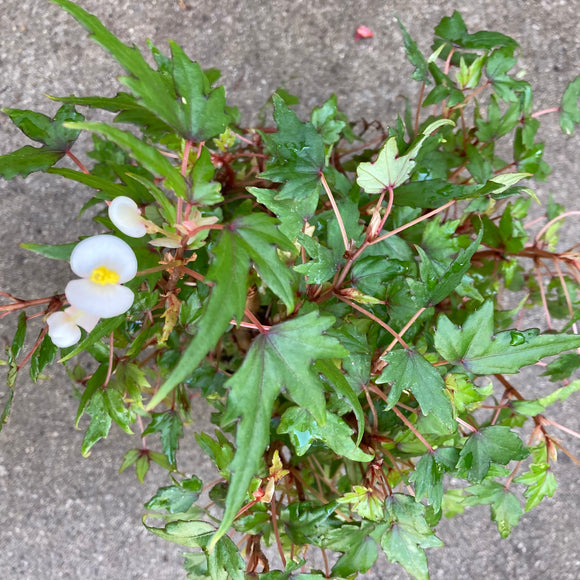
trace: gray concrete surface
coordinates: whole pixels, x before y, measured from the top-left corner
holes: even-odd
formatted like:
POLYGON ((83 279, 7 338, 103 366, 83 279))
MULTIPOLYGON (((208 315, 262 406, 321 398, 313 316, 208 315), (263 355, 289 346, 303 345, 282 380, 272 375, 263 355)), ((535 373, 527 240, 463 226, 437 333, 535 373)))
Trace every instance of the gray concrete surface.
MULTIPOLYGON (((557 105, 567 81, 580 72, 580 3, 575 0, 508 0, 435 2, 431 0, 342 2, 338 0, 209 1, 186 0, 192 9, 182 12, 176 0, 81 0, 78 4, 95 13, 125 41, 144 47, 147 36, 164 49, 166 39, 174 39, 205 67, 221 68, 230 103, 238 105, 249 124, 256 110, 280 84, 301 97, 303 113, 335 92, 341 106, 353 118, 379 119, 388 124, 402 105, 400 94, 416 95, 417 87, 407 79, 411 69, 406 62, 394 14, 399 14, 424 50, 428 47, 433 26, 456 7, 462 11, 470 29, 486 28, 512 34, 519 42, 528 77, 534 80, 537 109, 557 105), (376 32, 372 41, 354 43, 354 29, 363 23, 376 32)), ((154 467, 145 485, 139 486, 130 470, 117 476, 123 452, 137 443, 116 430, 84 460, 79 453, 83 433, 72 426, 76 404, 70 383, 59 367, 50 368, 51 379, 35 385, 20 379, 11 420, 0 435, 0 580, 71 578, 98 579, 184 578, 178 548, 151 536, 140 525, 142 505, 166 479, 154 467)), ((447 547, 429 552, 432 578, 545 579, 572 580, 580 577, 580 490, 578 469, 562 455, 556 470, 561 484, 556 496, 525 517, 509 539, 501 541, 484 506, 443 524, 439 532, 447 547)), ((0 103, 2 107, 29 108, 53 113, 56 107, 41 95, 116 93, 119 68, 68 15, 46 0, 0 0, 0 103)), ((96 231, 87 218, 74 219, 90 192, 57 178, 33 176, 0 183, 0 286, 22 297, 38 297, 61 291, 70 275, 67 265, 43 260, 18 248, 19 241, 56 243, 75 240, 79 234, 96 231)), ((545 120, 541 132, 547 143, 546 158, 555 170, 550 181, 536 187, 544 200, 551 190, 572 208, 580 209, 578 197, 580 137, 562 138, 555 118, 545 120)), ((181 459, 181 469, 212 478, 211 470, 200 464, 192 433, 206 424, 201 408, 199 422, 189 429, 181 459)), ((0 155, 21 145, 21 138, 4 117, 0 117, 0 155)), ((556 407, 552 416, 576 430, 580 429, 580 401, 577 397, 564 412, 556 407)), ((368 578, 407 578, 406 573, 382 560, 368 578)), ((15 327, 9 320, 0 326, 0 339, 4 345, 15 327)), ((578 454, 579 444, 566 437, 565 444, 578 454)), ((546 384, 533 382, 527 387, 544 392, 546 384)), ((577 238, 578 227, 570 224, 569 240, 577 238)))

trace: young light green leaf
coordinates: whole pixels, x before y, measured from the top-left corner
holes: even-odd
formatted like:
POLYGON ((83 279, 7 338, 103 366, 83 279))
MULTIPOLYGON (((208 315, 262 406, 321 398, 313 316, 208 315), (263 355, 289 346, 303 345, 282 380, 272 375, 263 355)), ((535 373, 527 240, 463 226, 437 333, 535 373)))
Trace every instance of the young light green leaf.
POLYGON ((323 358, 340 358, 348 352, 336 340, 323 334, 334 322, 334 318, 312 312, 306 315, 286 321, 270 328, 267 333, 262 333, 255 339, 241 367, 227 383, 230 388, 224 423, 241 417, 236 434, 237 451, 229 468, 232 474, 223 520, 213 540, 212 545, 228 530, 237 512, 244 502, 249 483, 259 470, 262 455, 269 441, 270 419, 275 399, 284 387, 295 402, 310 411, 319 425, 324 425, 326 415, 323 385, 318 377, 311 370, 312 361, 323 358))
POLYGON ((339 141, 341 132, 345 128, 346 124, 339 116, 337 106, 337 99, 336 95, 332 95, 321 107, 314 108, 311 115, 311 123, 321 135, 325 145, 331 145, 339 141))
POLYGON ((534 451, 534 460, 529 467, 529 471, 514 479, 514 482, 528 486, 524 493, 526 499, 525 512, 528 512, 535 507, 546 497, 552 497, 557 489, 557 484, 555 476, 546 460, 546 450, 545 443, 534 451))
POLYGON ((424 141, 441 126, 454 125, 454 122, 449 119, 441 119, 428 125, 420 136, 410 147, 404 155, 400 155, 396 137, 389 138, 379 153, 377 160, 373 163, 367 162, 359 164, 357 171, 357 184, 370 194, 378 194, 390 187, 394 189, 405 182, 409 177, 415 165, 415 159, 419 152, 424 141))
POLYGON ((462 327, 457 327, 444 315, 439 316, 435 338, 435 347, 444 359, 454 364, 463 366, 468 372, 478 375, 502 373, 510 374, 517 373, 520 368, 536 363, 544 357, 558 354, 566 350, 580 347, 580 336, 565 334, 539 334, 535 329, 524 331, 507 330, 499 333, 493 337, 493 302, 487 301, 480 309, 469 315, 462 327))
POLYGON ((388 396, 388 408, 392 408, 398 401, 403 390, 408 389, 412 392, 425 415, 432 413, 450 430, 454 430, 456 426, 453 416, 450 400, 445 393, 445 384, 439 372, 420 354, 416 350, 399 349, 391 351, 381 359, 387 363, 380 376, 375 380, 378 384, 389 382, 391 386, 388 396))

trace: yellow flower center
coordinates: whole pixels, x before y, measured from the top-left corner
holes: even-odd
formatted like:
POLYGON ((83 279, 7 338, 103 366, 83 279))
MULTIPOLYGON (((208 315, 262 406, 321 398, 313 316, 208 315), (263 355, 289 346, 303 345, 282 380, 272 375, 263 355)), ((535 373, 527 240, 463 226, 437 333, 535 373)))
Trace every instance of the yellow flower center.
POLYGON ((104 266, 101 266, 93 270, 90 276, 90 280, 96 283, 101 285, 112 284, 117 284, 119 280, 120 276, 114 271, 110 270, 104 266))

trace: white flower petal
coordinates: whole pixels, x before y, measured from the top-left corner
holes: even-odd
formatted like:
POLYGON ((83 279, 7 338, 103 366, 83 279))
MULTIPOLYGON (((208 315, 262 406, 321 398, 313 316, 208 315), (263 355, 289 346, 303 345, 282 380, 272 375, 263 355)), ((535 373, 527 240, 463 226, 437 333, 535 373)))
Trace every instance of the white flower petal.
POLYGON ((70 306, 64 311, 71 321, 75 324, 81 327, 88 332, 91 332, 95 327, 99 321, 100 317, 86 312, 74 306, 70 306))
POLYGON ((135 277, 137 270, 137 259, 131 247, 121 239, 111 235, 99 235, 87 238, 78 243, 72 252, 70 260, 71 268, 76 275, 83 278, 88 278, 96 268, 104 267, 119 275, 118 283, 124 283, 135 277))
POLYGON ((47 318, 48 330, 48 334, 52 341, 57 347, 64 348, 74 345, 81 339, 81 331, 65 312, 57 312, 52 314, 47 318))
POLYGON ((108 211, 109 217, 113 223, 121 232, 130 237, 139 238, 144 236, 147 232, 146 227, 142 220, 140 212, 136 203, 131 198, 124 196, 119 196, 113 200, 109 206, 108 211))
POLYGON ((84 311, 89 314, 104 318, 112 318, 127 311, 132 306, 134 299, 134 293, 127 287, 117 284, 107 284, 105 285, 97 284, 87 279, 77 279, 69 282, 65 289, 66 296, 71 305, 84 311))

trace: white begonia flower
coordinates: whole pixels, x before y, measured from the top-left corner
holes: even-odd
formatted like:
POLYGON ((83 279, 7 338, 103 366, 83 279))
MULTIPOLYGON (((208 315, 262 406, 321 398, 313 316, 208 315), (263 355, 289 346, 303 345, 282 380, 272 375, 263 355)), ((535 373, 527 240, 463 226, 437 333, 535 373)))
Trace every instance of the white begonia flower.
POLYGON ((46 321, 48 325, 48 334, 52 341, 57 347, 64 348, 74 345, 81 339, 81 332, 79 326, 89 332, 95 327, 99 320, 99 316, 88 313, 73 306, 71 306, 63 311, 56 312, 48 316, 46 321))
POLYGON ((134 302, 134 292, 121 284, 133 279, 137 271, 137 259, 131 247, 121 239, 110 235, 97 235, 81 241, 74 249, 71 255, 70 262, 71 270, 82 279, 73 280, 66 285, 65 293, 70 304, 88 313, 104 318, 114 317, 127 311, 134 302))
POLYGON ((112 200, 109 206, 108 211, 109 217, 113 223, 121 232, 130 237, 139 238, 144 236, 147 232, 147 228, 145 222, 137 205, 131 198, 124 196, 119 196, 112 200))

